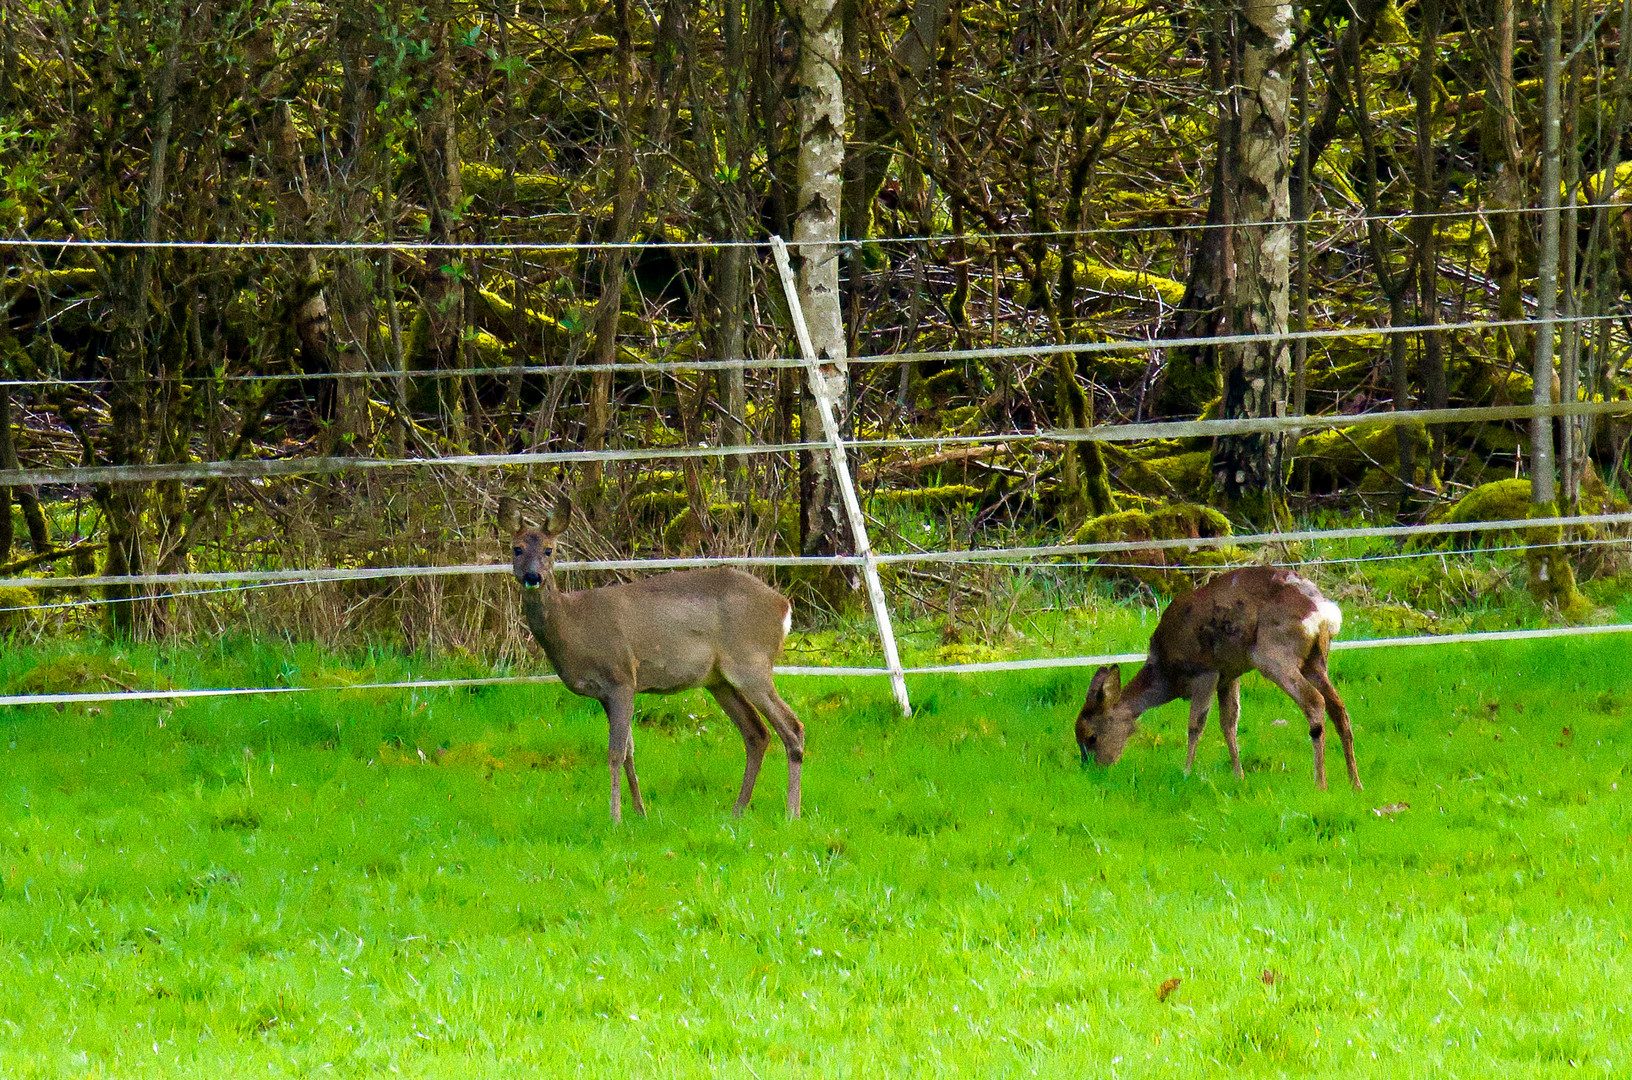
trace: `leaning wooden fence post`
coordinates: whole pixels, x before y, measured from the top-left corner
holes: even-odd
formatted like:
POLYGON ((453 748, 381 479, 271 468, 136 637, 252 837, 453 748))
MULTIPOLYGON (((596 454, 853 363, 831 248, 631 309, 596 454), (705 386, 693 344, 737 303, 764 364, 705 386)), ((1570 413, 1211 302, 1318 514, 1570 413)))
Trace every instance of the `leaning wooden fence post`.
POLYGON ((819 372, 819 363, 799 300, 785 242, 773 234, 770 241, 789 308, 791 320, 806 367, 809 384, 816 403, 857 552, 862 561, 862 570, 894 695, 904 715, 911 716, 911 708, 886 599, 848 462, 845 444, 836 419, 835 405, 819 372))

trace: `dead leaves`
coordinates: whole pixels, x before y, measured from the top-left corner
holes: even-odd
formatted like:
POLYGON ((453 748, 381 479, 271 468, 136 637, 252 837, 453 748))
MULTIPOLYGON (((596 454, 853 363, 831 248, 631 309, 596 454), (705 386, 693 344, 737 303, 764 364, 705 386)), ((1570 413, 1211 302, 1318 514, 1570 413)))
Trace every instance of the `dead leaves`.
POLYGON ((1379 817, 1393 817, 1410 809, 1410 804, 1405 802, 1396 802, 1373 808, 1372 813, 1379 817))
POLYGON ((1177 990, 1183 980, 1177 976, 1166 980, 1161 984, 1157 991, 1157 998, 1159 1003, 1165 1003, 1172 994, 1177 990))

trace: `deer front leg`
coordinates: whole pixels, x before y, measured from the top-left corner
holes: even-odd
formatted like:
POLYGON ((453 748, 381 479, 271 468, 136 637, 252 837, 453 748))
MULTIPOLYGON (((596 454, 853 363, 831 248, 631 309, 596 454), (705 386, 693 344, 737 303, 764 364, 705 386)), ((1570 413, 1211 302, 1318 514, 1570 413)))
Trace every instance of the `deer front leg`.
POLYGON ((1237 735, 1240 706, 1240 681, 1238 677, 1219 682, 1217 693, 1220 710, 1220 725, 1230 756, 1235 775, 1239 780, 1245 777, 1239 753, 1237 735))
POLYGON ((633 762, 632 720, 634 691, 632 687, 623 686, 612 689, 601 702, 608 718, 609 732, 610 812, 613 823, 621 823, 620 769, 628 779, 631 798, 636 812, 642 816, 646 815, 633 762))
POLYGON ((1191 700, 1188 739, 1188 748, 1184 772, 1187 777, 1192 771, 1198 745, 1211 704, 1211 699, 1219 677, 1215 671, 1193 677, 1190 684, 1190 696, 1191 700))

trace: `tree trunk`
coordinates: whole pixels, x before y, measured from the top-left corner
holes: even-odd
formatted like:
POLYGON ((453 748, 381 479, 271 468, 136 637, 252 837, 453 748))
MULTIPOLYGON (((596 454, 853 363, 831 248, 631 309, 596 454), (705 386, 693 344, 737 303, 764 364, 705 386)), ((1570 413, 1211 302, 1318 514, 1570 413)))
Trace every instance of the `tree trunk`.
POLYGON ((857 103, 854 138, 845 163, 845 191, 843 233, 847 238, 867 238, 872 232, 872 205, 886 177, 895 146, 903 139, 901 120, 918 98, 923 83, 936 58, 938 43, 947 22, 949 0, 913 0, 908 25, 896 44, 887 63, 878 65, 865 84, 865 101, 857 103))
MULTIPOLYGON (((146 378, 147 341, 154 248, 144 247, 129 255, 114 254, 110 259, 115 316, 110 362, 109 421, 107 428, 108 460, 113 465, 141 464, 145 454, 148 389, 146 378)), ((168 194, 167 169, 184 18, 182 5, 174 4, 163 26, 169 37, 152 89, 153 129, 145 187, 132 221, 137 238, 150 245, 159 238, 160 217, 168 194)), ((146 500, 146 484, 116 481, 98 486, 95 494, 108 523, 108 544, 104 573, 108 576, 138 575, 144 571, 142 516, 146 500)), ((105 587, 107 624, 113 635, 129 636, 147 622, 147 611, 138 609, 131 586, 115 583, 105 587)), ((120 185, 109 184, 110 193, 120 185)))
MULTIPOLYGON (((798 84, 798 191, 792 229, 793 259, 798 293, 820 368, 812 377, 825 381, 828 396, 844 411, 848 398, 848 376, 839 284, 839 214, 841 205, 845 136, 844 100, 839 66, 843 43, 839 8, 835 0, 798 0, 793 12, 799 35, 798 84)), ((849 530, 829 453, 822 451, 801 453, 801 550, 808 555, 832 554, 850 547, 849 530)), ((803 395, 801 439, 819 441, 823 429, 813 394, 803 395)), ((848 427, 848 415, 839 416, 841 427, 848 427)))
MULTIPOLYGON (((454 31, 454 14, 446 5, 436 12, 430 31, 430 57, 426 88, 428 103, 418 129, 418 148, 431 243, 452 244, 463 240, 463 188, 457 130, 457 98, 450 36, 454 31)), ((466 323, 464 273, 467 253, 454 251, 433 252, 424 293, 424 354, 413 358, 414 365, 443 371, 464 367, 462 342, 466 323)), ((449 420, 450 432, 457 446, 466 444, 462 378, 445 377, 435 379, 438 413, 449 420)))
MULTIPOLYGON (((1543 74, 1541 205, 1537 291, 1537 327, 1532 368, 1534 404, 1545 405, 1553 401, 1554 343, 1558 297, 1561 121, 1558 0, 1541 0, 1537 7, 1543 74)), ((1573 619, 1586 615, 1592 608, 1576 591, 1574 574, 1565 549, 1542 542, 1529 548, 1530 590, 1539 602, 1555 604, 1563 616, 1573 619)), ((1532 516, 1553 516, 1558 511, 1554 454, 1554 423, 1551 417, 1534 417, 1531 428, 1532 516)), ((1562 530, 1546 529, 1537 540, 1557 539, 1562 530)))
MULTIPOLYGON (((1558 291, 1560 178, 1559 38, 1557 0, 1541 0, 1536 9, 1540 25, 1543 74, 1542 159, 1537 291, 1537 331, 1532 363, 1533 401, 1538 406, 1552 403, 1555 346, 1554 335, 1558 291)), ((1554 456, 1554 423, 1552 417, 1538 416, 1531 420, 1531 456, 1532 502, 1538 506, 1557 504, 1554 456)))
MULTIPOLYGON (((619 132, 617 183, 609 242, 627 245, 643 212, 645 193, 654 190, 662 177, 674 105, 673 99, 679 60, 680 8, 676 0, 666 1, 651 50, 651 70, 643 92, 635 87, 636 67, 630 9, 626 0, 617 0, 619 132), (636 119, 645 110, 643 133, 644 156, 638 151, 635 131, 636 119)), ((601 292, 597 305, 593 362, 604 367, 617 359, 617 334, 621 322, 623 289, 629 260, 627 250, 615 248, 606 252, 602 262, 601 292)), ((598 370, 593 373, 585 418, 585 450, 603 450, 609 438, 614 377, 611 370, 598 370)), ((601 462, 587 462, 584 470, 585 504, 595 521, 608 509, 600 497, 603 468, 601 462)))
MULTIPOLYGON (((1557 277, 1562 294, 1559 305, 1565 318, 1560 328, 1561 402, 1574 403, 1579 399, 1580 357, 1579 292, 1577 288, 1578 208, 1582 150, 1578 121, 1581 115, 1579 67, 1581 58, 1578 49, 1572 48, 1570 62, 1559 74, 1569 85, 1568 100, 1563 103, 1561 141, 1564 202, 1560 225, 1561 259, 1557 277)), ((1561 453, 1558 465, 1563 504, 1573 514, 1579 507, 1581 434, 1585 417, 1559 417, 1561 453)), ((1583 4, 1578 0, 1571 4, 1573 15, 1572 41, 1580 42, 1583 34, 1583 4)))
MULTIPOLYGON (((742 0, 723 0, 722 27, 726 107, 721 140, 727 178, 720 193, 719 236, 730 245, 721 250, 715 261, 715 317, 713 353, 716 360, 732 361, 744 359, 744 282, 748 265, 748 249, 740 245, 747 239, 749 224, 749 118, 742 0)), ((738 366, 720 370, 718 377, 718 391, 722 412, 719 438, 724 445, 740 445, 749 441, 746 420, 747 393, 744 367, 738 366)), ((740 457, 726 462, 734 498, 747 499, 747 461, 740 457)))
MULTIPOLYGON (((0 563, 9 558, 14 541, 14 524, 12 520, 11 507, 13 498, 22 512, 29 535, 32 554, 42 555, 51 548, 49 529, 34 488, 30 485, 20 487, 0 489, 0 559, 0 563)), ((13 470, 21 467, 14 437, 11 391, 7 388, 0 391, 0 468, 13 470)))
MULTIPOLYGON (((339 254, 335 261, 331 361, 336 374, 327 453, 367 453, 371 436, 368 382, 359 376, 384 358, 380 347, 379 314, 371 299, 373 287, 367 261, 353 254, 339 254)), ((335 207, 341 237, 360 238, 366 231, 367 205, 376 158, 372 141, 375 98, 370 81, 366 28, 349 18, 343 19, 338 31, 338 54, 342 72, 337 170, 333 183, 335 207)))
MULTIPOLYGON (((1224 331, 1225 310, 1235 267, 1232 229, 1226 226, 1235 219, 1233 159, 1235 155, 1234 109, 1228 102, 1219 110, 1214 127, 1215 151, 1205 225, 1192 247, 1185 291, 1176 311, 1171 333, 1178 338, 1212 337, 1224 331)), ((1155 416, 1195 416, 1219 391, 1219 358, 1217 348, 1209 345, 1168 348, 1149 393, 1155 416)), ((1232 11, 1222 0, 1209 8, 1205 39, 1209 87, 1215 100, 1225 101, 1232 69, 1227 47, 1231 35, 1232 11)))
MULTIPOLYGON (((1415 169, 1412 233, 1417 272, 1418 323, 1431 327, 1439 320, 1437 222, 1430 216, 1441 205, 1441 191, 1435 168, 1433 128, 1436 112, 1434 72, 1438 61, 1438 39, 1443 13, 1442 0, 1424 0, 1420 6, 1421 28, 1416 70, 1413 77, 1416 116, 1415 169)), ((1445 409, 1448 401, 1441 334, 1429 329, 1422 334, 1422 376, 1429 409, 1445 409)), ((1436 477, 1443 471, 1445 426, 1435 424, 1430 430, 1431 440, 1429 474, 1436 477)))
MULTIPOLYGON (((1492 186, 1490 227, 1494 238, 1489 274, 1498 287, 1498 319, 1506 321, 1522 320, 1525 316, 1520 271, 1525 218, 1520 213, 1524 199, 1523 166, 1520 156, 1518 122, 1514 109, 1514 59, 1516 24, 1514 0, 1494 0, 1492 63, 1489 67, 1490 107, 1485 110, 1486 129, 1485 156, 1495 162, 1496 175, 1492 186)), ((1497 333, 1498 361, 1503 368, 1515 365, 1528 353, 1526 332, 1523 326, 1510 326, 1497 333)))
MULTIPOLYGON (((1389 326, 1402 327, 1408 324, 1406 297, 1415 275, 1415 261, 1421 250, 1414 247, 1407 265, 1397 270, 1393 266, 1379 179, 1379 149, 1369 107, 1367 78, 1356 41, 1350 56, 1353 98, 1352 111, 1360 134, 1362 146, 1362 201, 1374 268, 1379 286, 1389 305, 1389 326)), ((1415 500, 1416 480, 1415 446, 1409 428, 1399 424, 1395 428, 1398 484, 1397 519, 1404 524, 1410 517, 1415 500)), ((1389 353, 1392 390, 1391 406, 1396 412, 1412 408, 1409 372, 1409 340, 1403 332, 1389 335, 1389 353)))
MULTIPOLYGON (((1236 214, 1234 225, 1235 275, 1227 306, 1231 335, 1285 335, 1288 323, 1291 236, 1289 176, 1291 87, 1294 61, 1291 5, 1285 0, 1244 0, 1235 14, 1232 47, 1237 74, 1230 97, 1232 173, 1236 214)), ((1268 432, 1219 438, 1213 453, 1214 484, 1230 506, 1250 520, 1269 521, 1284 487, 1285 438, 1268 432)), ((1219 416, 1225 419, 1284 415, 1290 370, 1290 352, 1283 337, 1223 346, 1220 351, 1223 392, 1219 416)))
MULTIPOLYGON (((16 468, 16 454, 12 428, 12 413, 10 388, 0 389, 0 467, 9 469, 16 468)), ((0 491, 0 565, 9 562, 14 539, 14 523, 12 511, 13 491, 12 487, 2 487, 0 491)))

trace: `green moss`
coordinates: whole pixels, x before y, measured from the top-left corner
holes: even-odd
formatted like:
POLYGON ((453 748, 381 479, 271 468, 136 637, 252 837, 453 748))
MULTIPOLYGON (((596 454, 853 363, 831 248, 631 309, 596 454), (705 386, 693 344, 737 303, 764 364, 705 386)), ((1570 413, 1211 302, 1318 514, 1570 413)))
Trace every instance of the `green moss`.
POLYGON ((94 268, 77 267, 69 268, 36 270, 5 283, 0 289, 0 295, 10 301, 27 291, 33 290, 45 295, 60 296, 94 288, 101 282, 100 272, 94 268))
POLYGON ((965 484, 947 484, 931 487, 885 490, 880 490, 873 494, 872 499, 887 505, 910 507, 921 510, 945 510, 979 500, 983 492, 982 488, 965 484))
MULTIPOLYGON (((1291 481, 1294 488, 1308 487, 1312 492, 1325 493, 1354 490, 1382 492, 1397 489, 1399 481, 1399 450, 1397 433, 1403 425, 1413 449, 1419 484, 1427 464, 1431 445, 1426 427, 1420 421, 1357 429, 1342 428, 1311 433, 1298 441, 1293 459, 1291 481)), ((1437 486, 1437 478, 1429 477, 1427 486, 1437 486)))
MULTIPOLYGON (((1532 486, 1529 478, 1512 478, 1485 484, 1475 488, 1453 504, 1442 520, 1452 523, 1465 523, 1516 519, 1528 517, 1532 486)), ((1481 538, 1498 536, 1497 532, 1473 534, 1481 538)))
POLYGON ((1144 297, 1156 295, 1168 305, 1175 306, 1181 302, 1186 292, 1185 283, 1141 270, 1129 270, 1111 266, 1089 259, 1079 258, 1077 262, 1077 282, 1080 287, 1111 293, 1121 293, 1144 297))
POLYGON ((461 179, 465 194, 493 208, 522 208, 535 210, 564 205, 564 201, 571 188, 570 183, 557 176, 546 174, 513 173, 481 162, 465 162, 461 168, 461 179))
POLYGON ((17 586, 0 586, 0 632, 9 632, 17 630, 23 625, 29 613, 18 609, 32 607, 37 603, 35 593, 29 588, 17 586))
MULTIPOLYGON (((1577 591, 1573 567, 1569 560, 1567 548, 1548 545, 1548 541, 1556 541, 1562 538, 1562 530, 1558 525, 1527 530, 1530 545, 1526 550, 1530 591, 1536 602, 1555 607, 1562 618, 1570 622, 1582 622, 1593 614, 1593 605, 1577 591)), ((1555 503, 1531 504, 1531 517, 1555 517, 1559 513, 1555 503)))
POLYGON ((917 399, 921 405, 932 406, 952 396, 964 393, 967 389, 965 374, 960 368, 948 368, 928 376, 919 381, 917 399))
POLYGON ((547 313, 519 305, 491 290, 481 289, 476 292, 476 320, 485 329, 505 341, 521 341, 541 345, 546 355, 559 354, 567 349, 575 332, 547 313))
POLYGON ((110 690, 163 689, 171 688, 173 684, 168 678, 155 674, 141 677, 123 656, 83 653, 56 657, 44 661, 23 674, 14 684, 14 692, 40 694, 91 692, 110 690))
POLYGON ((1205 497, 1212 484, 1211 452, 1206 449, 1179 454, 1129 462, 1118 471, 1118 480, 1136 492, 1159 498, 1176 498, 1195 500, 1205 497))
MULTIPOLYGON (((1075 533, 1074 542, 1083 544, 1228 537, 1233 530, 1226 515, 1209 506, 1184 503, 1161 506, 1153 510, 1127 510, 1090 519, 1075 533)), ((1129 577, 1169 596, 1191 591, 1200 578, 1243 556, 1241 549, 1226 547, 1197 549, 1161 548, 1106 553, 1097 559, 1112 576, 1129 577)))
MULTIPOLYGON (((711 504, 708 511, 710 523, 715 530, 760 526, 774 518, 778 551, 790 552, 797 549, 800 534, 797 504, 774 504, 766 500, 752 500, 747 504, 728 502, 711 504)), ((652 493, 636 497, 644 509, 668 508, 663 512, 675 515, 663 529, 662 538, 665 550, 671 553, 691 554, 701 550, 705 537, 703 528, 684 493, 652 493)))
MULTIPOLYGON (((1530 591, 1536 602, 1555 607, 1562 618, 1579 623, 1593 614, 1593 605, 1577 591, 1574 571, 1567 548, 1556 546, 1565 538, 1562 526, 1547 526, 1493 530, 1453 536, 1456 546, 1480 546, 1518 538, 1525 542, 1530 591)), ((1441 519, 1454 524, 1558 516, 1556 503, 1532 504, 1532 484, 1528 478, 1513 478, 1480 485, 1455 503, 1441 519)), ((1605 500, 1611 497, 1590 470, 1583 482, 1584 496, 1591 499, 1591 489, 1595 484, 1605 500)), ((1594 531, 1589 525, 1571 529, 1572 534, 1591 535, 1594 531)))

